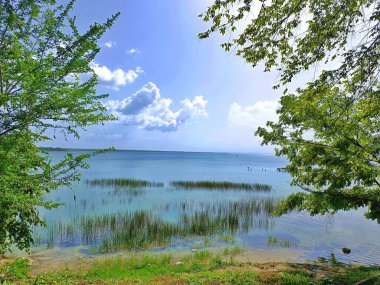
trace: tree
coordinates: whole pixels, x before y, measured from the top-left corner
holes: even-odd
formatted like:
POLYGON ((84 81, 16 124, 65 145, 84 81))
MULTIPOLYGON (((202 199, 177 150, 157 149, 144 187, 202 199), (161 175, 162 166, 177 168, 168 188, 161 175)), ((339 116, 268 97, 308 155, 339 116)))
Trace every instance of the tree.
POLYGON ((300 186, 307 191, 293 194, 279 204, 278 215, 295 209, 306 210, 314 214, 347 210, 367 206, 366 217, 380 221, 380 102, 379 81, 380 49, 380 2, 373 0, 287 0, 283 1, 227 0, 216 0, 201 16, 205 22, 211 21, 211 27, 198 36, 203 39, 216 32, 223 35, 229 33, 231 39, 221 45, 227 51, 236 50, 236 54, 254 66, 264 62, 265 71, 278 70, 280 74, 279 84, 273 87, 283 89, 278 112, 279 118, 277 122, 267 122, 267 126, 258 128, 256 132, 263 139, 262 144, 272 144, 276 146, 276 155, 286 156, 289 162, 286 169, 293 177, 292 184, 300 186), (319 75, 304 86, 300 86, 293 92, 289 92, 287 88, 290 84, 297 84, 295 76, 313 68, 319 75))
POLYGON ((89 165, 84 160, 93 154, 87 154, 78 156, 68 153, 62 161, 54 164, 48 153, 39 149, 37 144, 43 141, 54 140, 58 133, 66 138, 74 136, 79 139, 79 131, 90 125, 102 123, 114 118, 104 113, 105 109, 100 100, 108 94, 97 95, 95 89, 98 80, 89 65, 99 51, 98 40, 112 25, 118 16, 114 15, 103 24, 95 23, 84 33, 80 33, 75 24, 75 18, 69 15, 75 1, 71 0, 68 4, 58 6, 54 0, 0 0, 0 252, 4 252, 14 245, 21 249, 28 249, 33 242, 32 231, 34 226, 44 225, 44 221, 40 218, 38 209, 42 207, 50 209, 60 205, 44 198, 46 194, 60 187, 69 185, 80 178, 80 169, 89 165), (84 80, 82 74, 90 74, 89 79, 84 80))

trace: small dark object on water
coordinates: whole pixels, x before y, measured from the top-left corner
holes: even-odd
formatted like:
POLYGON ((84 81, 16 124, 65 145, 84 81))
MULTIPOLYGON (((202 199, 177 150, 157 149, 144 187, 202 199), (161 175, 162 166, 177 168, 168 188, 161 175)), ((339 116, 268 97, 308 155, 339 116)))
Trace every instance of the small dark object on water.
POLYGON ((342 247, 342 252, 345 254, 350 254, 351 252, 352 251, 348 248, 344 247, 343 249, 342 247))
POLYGON ((74 194, 74 200, 76 203, 76 196, 74 194))

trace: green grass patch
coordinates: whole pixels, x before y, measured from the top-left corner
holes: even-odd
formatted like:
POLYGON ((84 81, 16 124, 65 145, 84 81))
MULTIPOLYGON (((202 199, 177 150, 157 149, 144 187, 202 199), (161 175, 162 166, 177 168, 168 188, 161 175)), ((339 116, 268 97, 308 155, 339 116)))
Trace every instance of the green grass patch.
POLYGON ((238 246, 234 246, 232 247, 228 247, 224 248, 223 253, 224 256, 227 256, 234 257, 242 253, 243 253, 244 249, 242 247, 238 246))
POLYGON ((180 284, 193 285, 219 284, 228 285, 249 285, 258 284, 258 273, 251 270, 239 270, 241 271, 233 270, 227 270, 223 271, 218 271, 202 272, 181 277, 180 280, 180 284))
POLYGON ((49 273, 32 276, 26 260, 17 259, 11 262, 7 262, 0 267, 0 284, 12 285, 17 284, 33 284, 37 285, 56 284, 165 284, 192 285, 238 285, 253 284, 262 285, 266 284, 289 285, 317 284, 321 285, 334 284, 351 284, 368 278, 368 284, 380 284, 380 269, 375 267, 360 267, 349 265, 338 265, 340 266, 309 264, 279 264, 278 268, 275 263, 257 265, 235 261, 207 251, 199 251, 181 257, 167 254, 136 254, 127 256, 118 256, 96 259, 92 264, 82 267, 78 266, 72 271, 66 268, 54 273, 49 273))
POLYGON ((277 275, 277 277, 282 285, 300 285, 313 284, 317 284, 310 275, 301 271, 298 272, 296 271, 292 272, 282 272, 277 275))

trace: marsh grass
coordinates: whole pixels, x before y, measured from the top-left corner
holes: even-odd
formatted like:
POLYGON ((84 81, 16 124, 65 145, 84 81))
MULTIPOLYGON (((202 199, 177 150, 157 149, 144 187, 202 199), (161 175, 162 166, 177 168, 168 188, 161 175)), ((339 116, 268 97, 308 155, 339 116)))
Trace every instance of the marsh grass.
POLYGON ((202 209, 191 209, 190 205, 182 204, 181 208, 183 212, 180 217, 180 221, 185 230, 186 230, 190 233, 202 236, 204 235, 227 234, 235 235, 237 233, 247 233, 254 228, 268 229, 273 225, 273 221, 270 216, 276 204, 276 200, 271 198, 265 198, 261 199, 252 199, 237 201, 230 201, 227 203, 212 203, 204 204, 202 209), (187 211, 182 209, 189 209, 187 211))
POLYGON ((106 178, 102 179, 97 179, 87 180, 86 183, 91 186, 108 187, 119 187, 117 188, 126 187, 164 187, 164 183, 160 182, 133 179, 121 178, 106 178))
POLYGON ((205 236, 201 242, 199 242, 195 243, 192 247, 192 249, 199 249, 209 247, 215 244, 215 241, 211 239, 212 238, 206 236, 206 238, 205 236))
POLYGON ((219 237, 219 241, 221 242, 230 243, 235 243, 236 241, 236 237, 234 235, 223 234, 219 237))
POLYGON ((136 197, 136 196, 140 196, 146 193, 145 191, 139 188, 132 188, 116 187, 114 190, 109 192, 109 195, 114 196, 119 196, 126 195, 136 197))
POLYGON ((228 247, 224 248, 223 253, 224 256, 235 257, 240 254, 244 252, 244 249, 242 247, 238 246, 234 246, 232 247, 228 247))
POLYGON ((174 239, 192 237, 204 237, 206 241, 210 241, 210 244, 203 246, 210 246, 212 241, 209 237, 221 235, 234 235, 239 232, 246 233, 254 228, 267 228, 271 226, 272 221, 268 216, 268 212, 273 206, 269 202, 248 201, 232 202, 225 204, 209 205, 204 209, 180 214, 178 223, 173 223, 167 222, 158 217, 158 215, 149 211, 142 211, 115 216, 111 215, 101 218, 100 223, 96 221, 97 219, 88 218, 83 226, 89 236, 98 236, 102 233, 111 233, 108 235, 103 235, 102 244, 95 249, 101 252, 107 252, 125 249, 134 250, 162 247, 167 247, 174 239))
POLYGON ((238 190, 257 191, 261 191, 268 192, 273 188, 269 185, 256 183, 252 184, 246 183, 236 183, 225 181, 171 181, 170 184, 173 187, 180 189, 208 189, 231 190, 238 190))
POLYGON ((269 236, 267 240, 267 243, 268 245, 277 246, 287 247, 288 248, 294 245, 296 244, 294 243, 293 243, 289 240, 283 239, 279 239, 275 237, 271 236, 269 236))
POLYGON ((138 250, 151 248, 166 247, 175 240, 186 238, 229 236, 233 236, 238 233, 246 233, 255 228, 268 228, 274 223, 269 215, 277 201, 270 198, 262 198, 222 203, 205 203, 202 208, 193 208, 191 204, 187 205, 186 202, 180 207, 177 222, 168 222, 160 218, 157 211, 144 210, 131 212, 112 213, 94 216, 75 216, 70 223, 57 223, 49 224, 47 239, 39 239, 40 245, 45 243, 51 246, 55 244, 80 244, 91 245, 95 252, 108 252, 122 250, 138 250))

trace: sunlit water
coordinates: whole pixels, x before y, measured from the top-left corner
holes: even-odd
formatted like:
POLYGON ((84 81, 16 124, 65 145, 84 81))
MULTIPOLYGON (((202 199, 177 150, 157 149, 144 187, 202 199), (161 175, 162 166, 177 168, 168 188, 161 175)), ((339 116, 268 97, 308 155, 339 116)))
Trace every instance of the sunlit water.
MULTIPOLYGON (((75 223, 83 217, 92 217, 107 214, 132 212, 142 210, 152 213, 167 223, 178 224, 181 214, 186 213, 190 215, 197 211, 218 207, 223 208, 231 202, 243 203, 249 201, 277 200, 300 189, 290 186, 291 177, 286 173, 277 171, 278 167, 286 166, 286 160, 271 155, 251 154, 130 151, 115 151, 93 157, 90 161, 91 169, 83 172, 82 182, 71 188, 61 189, 50 194, 48 198, 66 204, 51 211, 41 210, 41 214, 49 226, 47 229, 36 229, 34 235, 40 245, 37 250, 48 247, 71 249, 80 245, 82 252, 92 256, 95 249, 109 233, 101 233, 91 240, 84 240, 75 223), (212 190, 184 190, 172 188, 169 183, 174 180, 209 180, 269 184, 274 188, 268 193, 234 190, 230 191, 212 190), (166 185, 161 188, 144 188, 142 193, 135 195, 127 192, 116 195, 112 194, 114 189, 109 187, 95 187, 88 185, 85 181, 97 178, 130 178, 161 182, 166 185), (57 233, 62 225, 73 225, 61 235, 57 233)), ((301 252, 302 258, 313 260, 319 257, 329 258, 332 253, 340 260, 346 262, 358 262, 368 264, 380 264, 380 225, 363 217, 364 209, 358 211, 340 212, 333 216, 310 216, 306 213, 294 213, 277 218, 270 217, 262 213, 246 213, 242 220, 251 224, 247 227, 239 226, 234 232, 236 244, 254 250, 276 251, 282 248, 301 252), (348 256, 342 253, 342 247, 350 248, 351 252, 348 256), (269 242, 270 237, 281 241, 274 244, 269 242)), ((191 251, 195 244, 202 242, 204 238, 199 236, 185 237, 173 236, 168 244, 159 248, 149 248, 150 251, 171 251, 176 250, 191 251)), ((220 241, 216 235, 211 235, 209 244, 205 248, 230 245, 232 241, 220 241)), ((51 151, 52 156, 57 160, 63 157, 64 151, 51 151)), ((75 155, 82 152, 74 150, 75 155)))

